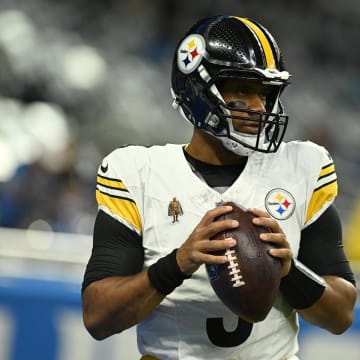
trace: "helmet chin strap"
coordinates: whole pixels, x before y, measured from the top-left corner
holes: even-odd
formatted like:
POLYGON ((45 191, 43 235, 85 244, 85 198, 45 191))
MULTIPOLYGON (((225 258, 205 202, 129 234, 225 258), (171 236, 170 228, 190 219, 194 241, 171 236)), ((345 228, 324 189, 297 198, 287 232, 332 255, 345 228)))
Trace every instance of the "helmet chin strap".
MULTIPOLYGON (((222 143, 225 148, 230 151, 240 156, 249 156, 253 154, 256 150, 255 149, 257 139, 257 135, 251 135, 247 136, 244 134, 238 134, 237 137, 240 138, 244 138, 243 142, 249 145, 249 146, 253 146, 255 148, 249 148, 241 144, 240 142, 232 140, 227 137, 217 137, 222 143)), ((262 148, 263 147, 264 139, 264 134, 260 135, 259 140, 258 148, 262 148)))

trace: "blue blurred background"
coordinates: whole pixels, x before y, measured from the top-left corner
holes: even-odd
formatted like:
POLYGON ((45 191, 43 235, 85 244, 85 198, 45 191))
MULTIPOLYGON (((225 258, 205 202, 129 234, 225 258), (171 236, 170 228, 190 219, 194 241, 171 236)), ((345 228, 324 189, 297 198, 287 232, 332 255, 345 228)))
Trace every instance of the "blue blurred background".
MULTIPOLYGON (((95 178, 97 167, 102 157, 116 147, 129 143, 149 145, 171 142, 186 142, 192 130, 170 106, 170 64, 177 41, 191 24, 200 17, 218 13, 229 13, 255 19, 269 28, 280 45, 289 71, 293 74, 292 83, 283 96, 283 102, 291 120, 286 139, 309 139, 327 147, 335 159, 340 188, 337 206, 343 219, 345 248, 358 279, 360 275, 360 119, 360 62, 359 33, 360 3, 349 0, 292 0, 255 1, 237 0, 207 1, 203 0, 174 2, 163 0, 102 1, 66 0, 59 2, 48 0, 0 0, 0 313, 0 360, 138 359, 133 329, 100 343, 92 340, 83 328, 80 310, 80 287, 83 271, 91 250, 91 232, 96 211, 95 192, 95 178)), ((301 359, 360 359, 360 311, 358 306, 354 325, 345 335, 334 336, 302 323, 301 339, 301 359)))

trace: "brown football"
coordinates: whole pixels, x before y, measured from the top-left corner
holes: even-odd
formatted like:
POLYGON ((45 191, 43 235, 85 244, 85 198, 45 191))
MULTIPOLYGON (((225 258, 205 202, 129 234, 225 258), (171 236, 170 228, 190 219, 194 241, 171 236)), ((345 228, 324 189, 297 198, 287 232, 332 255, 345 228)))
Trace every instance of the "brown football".
POLYGON ((222 302, 233 312, 244 320, 252 323, 264 320, 271 308, 273 304, 279 288, 281 276, 280 273, 281 265, 280 260, 269 255, 268 250, 273 246, 259 239, 259 234, 271 231, 263 227, 257 226, 252 223, 254 215, 232 202, 224 203, 233 207, 233 211, 214 220, 233 219, 239 221, 239 227, 234 229, 224 231, 216 235, 211 239, 223 239, 231 237, 237 240, 237 246, 215 253, 221 255, 225 254, 228 258, 229 262, 221 265, 211 264, 207 264, 206 268, 210 282, 215 292, 222 302))

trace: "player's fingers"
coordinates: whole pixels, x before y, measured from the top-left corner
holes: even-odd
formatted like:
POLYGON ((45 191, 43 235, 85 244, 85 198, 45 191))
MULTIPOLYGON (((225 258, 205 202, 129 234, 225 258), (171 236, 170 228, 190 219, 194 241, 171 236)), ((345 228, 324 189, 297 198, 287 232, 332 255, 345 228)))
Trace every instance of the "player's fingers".
POLYGON ((186 274, 190 274, 197 270, 200 265, 204 263, 208 263, 221 264, 226 263, 228 260, 225 255, 218 255, 214 254, 215 251, 233 247, 236 243, 236 240, 232 239, 225 239, 223 240, 205 240, 197 242, 189 246, 184 245, 179 248, 177 252, 177 256, 178 264, 181 270, 186 274))
POLYGON ((219 265, 227 263, 229 260, 227 256, 225 255, 215 255, 207 253, 202 255, 202 262, 208 264, 219 264, 219 265))
POLYGON ((225 238, 227 239, 219 240, 214 240, 206 241, 202 242, 202 247, 201 251, 204 252, 213 252, 221 250, 224 250, 228 248, 234 247, 236 244, 236 240, 232 238, 225 238))
POLYGON ((258 217, 268 217, 269 219, 270 215, 265 211, 257 208, 248 208, 247 210, 254 215, 256 215, 258 217))
POLYGON ((290 261, 292 257, 292 252, 290 248, 273 248, 269 250, 269 254, 272 256, 285 260, 289 260, 290 261))
POLYGON ((232 206, 228 205, 222 205, 207 211, 202 219, 199 224, 200 226, 202 225, 204 226, 209 224, 213 222, 215 218, 220 217, 218 216, 224 215, 232 211, 232 206))
POLYGON ((212 264, 223 264, 228 262, 229 260, 226 255, 222 255, 216 254, 216 251, 222 251, 233 248, 237 243, 236 239, 231 238, 227 238, 222 240, 218 240, 202 241, 202 249, 198 252, 199 257, 199 261, 203 263, 212 264))
POLYGON ((286 238, 285 234, 283 233, 261 233, 259 236, 259 238, 263 241, 271 243, 275 245, 279 248, 290 248, 290 245, 286 238))
POLYGON ((206 238, 211 238, 218 234, 223 232, 226 230, 234 229, 238 227, 240 223, 236 220, 230 219, 225 219, 227 220, 223 220, 212 222, 214 223, 209 224, 205 230, 206 234, 204 234, 206 238))
POLYGON ((276 233, 283 233, 283 232, 279 224, 276 220, 272 218, 267 214, 266 216, 262 216, 253 218, 252 222, 256 225, 261 226, 268 228, 273 232, 276 233))
POLYGON ((282 265, 281 268, 281 277, 285 276, 289 271, 291 266, 292 252, 290 248, 273 248, 268 251, 270 255, 280 259, 282 265))
POLYGON ((269 228, 274 232, 282 232, 281 228, 277 221, 275 219, 271 218, 269 214, 265 211, 260 209, 254 208, 249 208, 248 211, 256 216, 253 220, 253 224, 269 228))
POLYGON ((191 235, 188 240, 192 242, 207 241, 211 238, 220 233, 222 233, 226 230, 229 230, 238 227, 239 225, 238 221, 229 219, 225 220, 215 221, 207 225, 200 226, 200 224, 194 229, 191 235))

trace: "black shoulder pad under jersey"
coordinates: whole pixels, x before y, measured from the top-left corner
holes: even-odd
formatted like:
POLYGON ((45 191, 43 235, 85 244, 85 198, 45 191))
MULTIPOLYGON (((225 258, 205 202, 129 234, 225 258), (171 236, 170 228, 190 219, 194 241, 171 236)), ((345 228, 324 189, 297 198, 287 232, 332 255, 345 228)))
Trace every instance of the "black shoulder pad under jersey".
POLYGON ((104 212, 100 210, 96 218, 95 223, 93 237, 93 247, 91 256, 87 265, 82 286, 82 292, 90 283, 110 276, 124 276, 136 274, 142 270, 144 259, 144 253, 142 245, 142 238, 135 232, 131 230, 123 224, 104 212))
POLYGON ((349 281, 355 285, 355 278, 347 258, 345 254, 342 239, 342 232, 341 221, 335 206, 331 205, 315 222, 303 230, 301 234, 300 249, 299 248, 298 260, 315 272, 320 275, 333 275, 341 277, 349 281))

